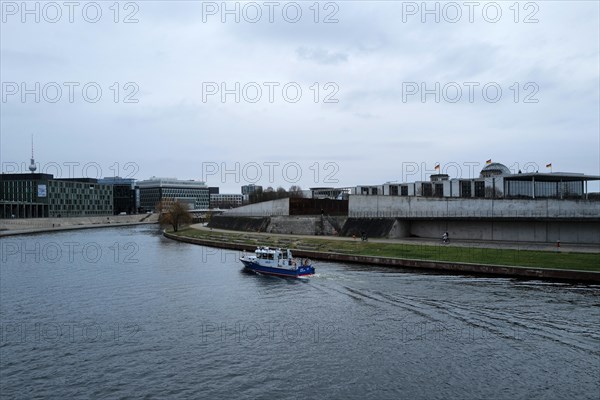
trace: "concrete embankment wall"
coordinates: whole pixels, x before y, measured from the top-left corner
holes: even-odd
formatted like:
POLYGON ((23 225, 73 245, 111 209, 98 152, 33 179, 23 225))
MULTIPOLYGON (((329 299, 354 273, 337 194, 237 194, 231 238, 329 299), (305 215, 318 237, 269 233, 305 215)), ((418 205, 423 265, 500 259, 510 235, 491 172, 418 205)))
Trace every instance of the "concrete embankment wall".
POLYGON ((257 231, 282 234, 319 235, 339 235, 349 237, 353 235, 360 236, 363 231, 371 238, 398 238, 417 237, 439 239, 446 230, 451 239, 497 241, 552 243, 559 241, 565 243, 600 244, 600 222, 589 219, 570 220, 520 219, 497 218, 475 219, 445 218, 352 218, 321 216, 287 216, 257 217, 223 215, 213 217, 209 226, 214 228, 243 231, 257 231))
POLYGON ((208 226, 212 228, 251 232, 264 232, 282 234, 315 235, 334 235, 337 231, 330 221, 333 220, 334 224, 343 224, 345 218, 341 218, 317 216, 284 216, 262 217, 237 216, 229 215, 221 215, 219 216, 213 216, 208 226))
POLYGON ((122 226, 140 224, 150 224, 158 222, 158 214, 133 214, 135 215, 116 216, 78 217, 46 218, 22 219, 0 220, 0 236, 6 236, 31 233, 37 233, 76 229, 93 228, 122 226))
MULTIPOLYGON (((596 272, 562 270, 556 269, 542 269, 507 266, 439 261, 434 261, 366 256, 342 254, 329 252, 325 253, 305 250, 293 250, 293 254, 297 257, 306 257, 317 260, 321 260, 354 263, 378 265, 385 266, 407 268, 420 270, 441 271, 453 273, 464 273, 499 276, 521 277, 522 278, 585 282, 591 283, 600 282, 600 273, 596 272)), ((183 237, 164 232, 164 236, 179 241, 194 244, 227 249, 251 251, 255 251, 255 246, 239 243, 219 242, 202 239, 183 237)))
POLYGON ((342 236, 346 236, 349 237, 354 235, 359 238, 363 232, 369 237, 388 237, 389 233, 397 220, 393 218, 348 218, 343 226, 342 232, 342 236))
POLYGON ((351 195, 349 199, 349 217, 356 217, 461 217, 514 218, 598 218, 600 214, 600 201, 580 199, 576 200, 544 199, 497 199, 475 198, 437 198, 415 197, 351 195))
POLYGON ((208 224, 209 227, 217 229, 233 230, 237 231, 254 232, 266 232, 272 218, 266 217, 256 217, 234 216, 229 216, 221 215, 219 216, 213 216, 208 224))
POLYGON ((288 234, 311 235, 321 235, 323 230, 321 227, 321 217, 309 216, 288 217, 280 216, 278 217, 272 217, 271 222, 266 231, 270 233, 288 234))
POLYGON ((595 244, 600 244, 600 222, 590 221, 500 221, 495 220, 489 221, 464 221, 437 219, 433 220, 410 221, 410 235, 428 238, 440 238, 443 232, 448 231, 450 238, 469 240, 541 242, 553 243, 559 241, 566 243, 595 244))
POLYGON ((340 227, 346 219, 345 217, 328 217, 318 215, 320 216, 284 216, 272 217, 267 232, 273 233, 286 234, 313 235, 322 236, 320 235, 325 235, 329 236, 338 234, 338 230, 335 226, 340 227))
POLYGON ((392 238, 420 237, 425 238, 441 238, 442 234, 447 231, 451 239, 470 240, 553 243, 559 241, 565 243, 594 244, 600 244, 600 222, 594 221, 571 221, 499 220, 465 220, 438 218, 429 219, 375 218, 348 218, 342 232, 342 236, 360 235, 361 232, 366 232, 368 237, 379 238, 385 237, 392 238))
POLYGON ((13 219, 0 219, 0 230, 15 230, 37 228, 68 227, 69 226, 96 225, 127 223, 127 224, 141 222, 156 222, 158 219, 158 214, 134 214, 132 215, 119 215, 101 216, 79 217, 43 218, 13 219))
POLYGON ((288 197, 283 199, 280 199, 247 205, 231 209, 225 211, 224 215, 229 216, 254 216, 258 217, 261 216, 288 215, 290 214, 289 203, 288 197))

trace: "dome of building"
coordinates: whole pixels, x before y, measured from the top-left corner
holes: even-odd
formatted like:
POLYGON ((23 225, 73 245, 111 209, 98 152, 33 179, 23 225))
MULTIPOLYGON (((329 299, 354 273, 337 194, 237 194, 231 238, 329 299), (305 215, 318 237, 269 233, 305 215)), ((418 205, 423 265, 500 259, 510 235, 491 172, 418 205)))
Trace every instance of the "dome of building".
POLYGON ((482 169, 480 173, 480 177, 489 177, 501 175, 510 175, 511 171, 504 165, 500 163, 491 163, 489 164, 488 164, 482 169))

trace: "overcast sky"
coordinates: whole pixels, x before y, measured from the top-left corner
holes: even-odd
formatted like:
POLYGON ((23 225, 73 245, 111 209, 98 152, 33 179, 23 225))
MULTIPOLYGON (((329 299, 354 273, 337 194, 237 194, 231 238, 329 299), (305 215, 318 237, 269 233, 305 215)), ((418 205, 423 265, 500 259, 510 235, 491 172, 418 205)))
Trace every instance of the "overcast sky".
POLYGON ((599 1, 555 1, 478 3, 471 8, 463 2, 428 2, 426 14, 421 2, 362 1, 312 2, 227 2, 232 14, 223 14, 223 2, 166 1, 111 2, 80 2, 71 9, 63 3, 28 2, 29 14, 19 2, 2 2, 1 47, 1 79, 2 83, 0 155, 3 173, 27 167, 33 133, 39 170, 61 176, 130 176, 141 180, 154 176, 202 179, 226 192, 238 192, 241 184, 256 183, 266 186, 347 186, 422 179, 438 164, 453 177, 477 174, 488 158, 514 169, 549 171, 581 172, 600 175, 600 108, 599 1))

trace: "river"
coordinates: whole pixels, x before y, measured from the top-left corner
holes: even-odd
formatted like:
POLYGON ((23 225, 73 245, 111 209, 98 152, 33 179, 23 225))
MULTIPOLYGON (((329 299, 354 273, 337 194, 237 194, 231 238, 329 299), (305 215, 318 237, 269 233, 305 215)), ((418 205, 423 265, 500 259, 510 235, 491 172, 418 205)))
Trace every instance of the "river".
POLYGON ((243 271, 236 252, 175 242, 161 236, 156 225, 48 233, 0 239, 0 398, 107 398, 306 399, 596 399, 600 397, 600 286, 454 275, 316 261, 317 275, 308 279, 294 280, 256 275, 243 271))

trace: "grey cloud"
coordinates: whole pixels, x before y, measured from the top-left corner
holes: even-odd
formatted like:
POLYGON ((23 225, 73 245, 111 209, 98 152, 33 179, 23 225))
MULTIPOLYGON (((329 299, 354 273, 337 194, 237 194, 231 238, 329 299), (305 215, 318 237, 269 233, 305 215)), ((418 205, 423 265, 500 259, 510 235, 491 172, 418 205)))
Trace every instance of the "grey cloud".
POLYGON ((296 50, 296 53, 301 60, 313 61, 320 64, 332 65, 337 64, 344 63, 348 61, 348 54, 339 52, 331 52, 327 50, 320 48, 313 48, 301 47, 296 50))

